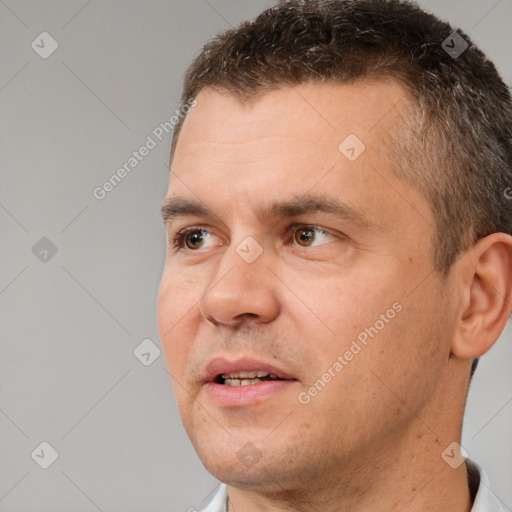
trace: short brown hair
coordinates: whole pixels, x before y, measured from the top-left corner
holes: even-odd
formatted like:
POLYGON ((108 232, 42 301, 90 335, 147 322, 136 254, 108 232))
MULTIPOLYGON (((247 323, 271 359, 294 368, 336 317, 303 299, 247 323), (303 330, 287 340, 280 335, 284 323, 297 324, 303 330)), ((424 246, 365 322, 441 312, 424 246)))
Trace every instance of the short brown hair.
MULTIPOLYGON (((410 102, 408 120, 396 133, 390 134, 395 174, 416 186, 430 203, 435 223, 432 256, 436 270, 447 274, 460 252, 470 247, 476 240, 494 232, 512 233, 512 194, 505 193, 512 184, 512 103, 510 93, 494 66, 462 31, 455 32, 451 26, 409 2, 398 0, 289 0, 265 11, 255 19, 219 35, 205 46, 186 73, 181 105, 195 98, 204 87, 212 87, 233 95, 244 102, 276 88, 310 82, 331 82, 346 84, 366 79, 394 80, 402 85, 410 102), (450 55, 443 44, 447 39, 449 48, 456 44, 469 45, 460 55, 450 55)), ((171 158, 174 152, 184 119, 180 119, 173 134, 171 158)))

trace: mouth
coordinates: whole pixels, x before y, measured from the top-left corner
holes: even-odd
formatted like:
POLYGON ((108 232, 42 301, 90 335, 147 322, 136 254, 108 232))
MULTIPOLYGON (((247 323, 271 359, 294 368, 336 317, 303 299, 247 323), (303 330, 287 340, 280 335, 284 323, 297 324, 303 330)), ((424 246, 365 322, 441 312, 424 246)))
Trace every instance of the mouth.
POLYGON ((293 380, 291 379, 283 379, 274 374, 267 371, 244 371, 246 372, 231 373, 229 374, 225 373, 217 375, 213 382, 233 387, 240 386, 254 385, 260 382, 283 380, 293 380))
POLYGON ((203 383, 215 383, 230 386, 240 386, 253 385, 260 382, 282 380, 298 380, 285 371, 278 367, 260 360, 249 358, 241 358, 233 361, 223 358, 215 358, 207 365, 202 376, 203 383))
POLYGON ((232 361, 222 358, 215 358, 207 366, 202 377, 204 389, 210 400, 222 407, 237 407, 255 405, 267 400, 279 393, 283 393, 295 388, 299 381, 289 373, 275 366, 259 360, 246 358, 232 361))

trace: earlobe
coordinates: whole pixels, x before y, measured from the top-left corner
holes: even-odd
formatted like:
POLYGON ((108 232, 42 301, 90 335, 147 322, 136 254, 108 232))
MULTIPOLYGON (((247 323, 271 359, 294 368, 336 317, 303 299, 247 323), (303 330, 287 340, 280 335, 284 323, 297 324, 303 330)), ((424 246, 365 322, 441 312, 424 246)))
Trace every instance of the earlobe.
POLYGON ((479 240, 458 263, 462 269, 460 276, 464 299, 456 328, 452 345, 452 354, 463 359, 473 359, 479 357, 490 349, 503 331, 512 309, 512 237, 504 233, 494 233, 479 240))

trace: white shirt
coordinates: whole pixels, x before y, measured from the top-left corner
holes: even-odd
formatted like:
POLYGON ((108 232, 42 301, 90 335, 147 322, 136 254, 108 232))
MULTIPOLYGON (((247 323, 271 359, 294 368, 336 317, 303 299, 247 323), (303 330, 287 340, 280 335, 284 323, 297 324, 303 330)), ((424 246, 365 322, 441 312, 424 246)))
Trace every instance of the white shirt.
MULTIPOLYGON (((471 489, 476 489, 476 494, 473 506, 470 512, 507 512, 511 509, 507 509, 494 494, 489 486, 489 481, 486 473, 481 466, 467 458, 466 463, 468 469, 470 485, 471 489)), ((225 484, 221 484, 218 490, 209 504, 199 512, 228 512, 228 498, 227 487, 225 484)))

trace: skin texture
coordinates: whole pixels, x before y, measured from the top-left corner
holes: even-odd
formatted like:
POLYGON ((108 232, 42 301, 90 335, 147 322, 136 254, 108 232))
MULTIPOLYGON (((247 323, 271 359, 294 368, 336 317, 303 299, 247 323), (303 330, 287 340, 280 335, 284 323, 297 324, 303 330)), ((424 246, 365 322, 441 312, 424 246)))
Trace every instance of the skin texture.
POLYGON ((464 463, 453 470, 440 455, 451 442, 459 442, 471 360, 487 351, 500 335, 510 311, 510 236, 499 233, 486 237, 459 258, 447 277, 434 272, 432 257, 433 220, 429 206, 414 188, 397 179, 386 151, 390 133, 408 112, 404 90, 397 83, 363 82, 350 85, 304 84, 268 92, 248 104, 210 88, 201 91, 183 126, 172 164, 167 198, 180 196, 207 204, 215 216, 181 216, 167 223, 169 244, 158 300, 158 319, 161 341, 183 424, 205 468, 228 486, 230 512, 340 510, 470 511, 471 503, 464 463), (231 360, 246 356, 273 363, 298 380, 286 389, 247 407, 220 407, 207 397, 201 376, 208 361, 219 355, 231 360), (364 215, 364 222, 353 218, 341 219, 321 211, 290 218, 262 218, 257 211, 268 202, 289 200, 302 193, 337 198, 364 215), (357 335, 377 322, 395 303, 402 307, 384 326, 307 405, 298 400, 351 346, 357 335), (173 249, 171 240, 180 230, 196 226, 208 231, 196 248, 173 249), (350 134, 356 134, 366 147, 356 160, 350 162, 337 147, 350 134), (253 263, 247 263, 235 250, 248 235, 254 238, 264 251, 253 263), (259 456, 253 465, 244 464, 238 453, 249 442, 259 456), (300 244, 301 225, 314 226, 313 241, 300 244))

